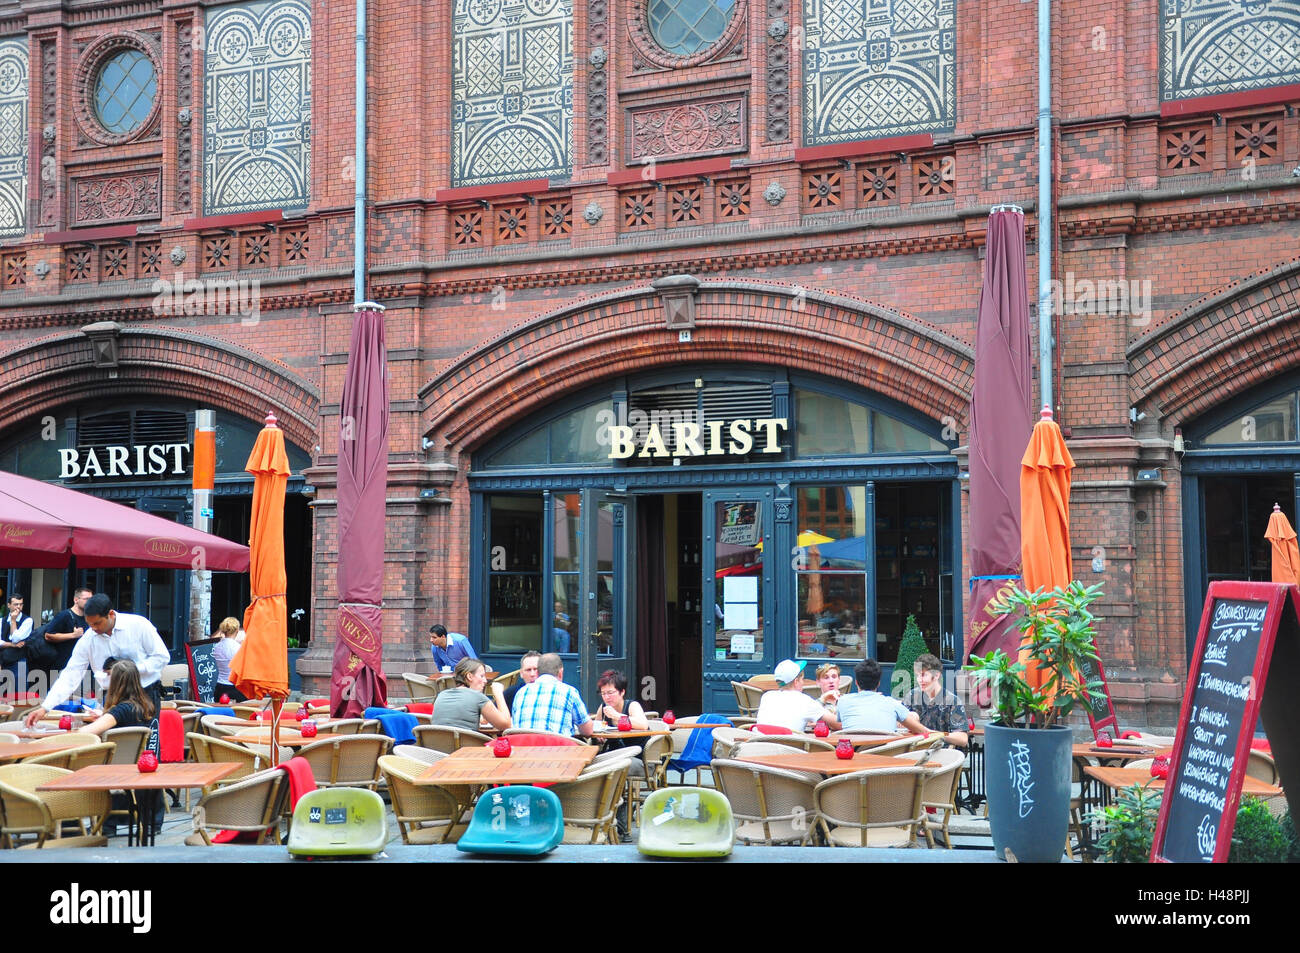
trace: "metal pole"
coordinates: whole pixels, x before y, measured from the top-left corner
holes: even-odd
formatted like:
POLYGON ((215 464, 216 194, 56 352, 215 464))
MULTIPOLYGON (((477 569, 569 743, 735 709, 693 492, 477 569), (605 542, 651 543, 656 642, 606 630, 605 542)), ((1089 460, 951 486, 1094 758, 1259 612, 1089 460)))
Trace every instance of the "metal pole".
POLYGON ((1051 0, 1038 0, 1038 209, 1037 245, 1039 272, 1039 333, 1040 405, 1053 407, 1053 379, 1052 294, 1051 290, 1053 233, 1052 222, 1051 59, 1051 0))
POLYGON ((354 303, 359 304, 365 301, 366 261, 366 207, 367 190, 366 155, 366 101, 367 9, 366 0, 357 0, 356 19, 355 162, 354 259, 354 303))
MULTIPOLYGON (((215 448, 215 415, 213 410, 196 410, 195 415, 194 459, 192 527, 210 533, 212 521, 213 474, 211 470, 215 448), (200 444, 207 442, 209 453, 200 452, 200 444)), ((190 591, 189 640, 193 641, 209 637, 210 631, 211 609, 211 571, 204 568, 191 570, 190 591)))

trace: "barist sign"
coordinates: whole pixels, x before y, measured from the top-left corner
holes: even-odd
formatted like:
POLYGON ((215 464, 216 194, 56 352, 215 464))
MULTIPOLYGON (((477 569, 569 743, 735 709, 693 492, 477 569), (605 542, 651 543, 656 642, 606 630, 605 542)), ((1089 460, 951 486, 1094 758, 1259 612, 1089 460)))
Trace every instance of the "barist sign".
POLYGON ((138 477, 168 475, 185 475, 188 465, 186 459, 191 449, 191 444, 172 443, 134 446, 112 445, 82 450, 71 448, 59 449, 61 466, 60 479, 67 480, 90 478, 138 477))
POLYGON ((751 452, 781 454, 779 431, 788 430, 788 420, 784 418, 740 418, 729 421, 717 420, 707 421, 702 425, 688 421, 672 421, 667 436, 658 423, 651 423, 644 432, 644 438, 639 440, 638 427, 611 424, 608 428, 609 459, 646 458, 657 458, 734 455, 743 457, 751 452))

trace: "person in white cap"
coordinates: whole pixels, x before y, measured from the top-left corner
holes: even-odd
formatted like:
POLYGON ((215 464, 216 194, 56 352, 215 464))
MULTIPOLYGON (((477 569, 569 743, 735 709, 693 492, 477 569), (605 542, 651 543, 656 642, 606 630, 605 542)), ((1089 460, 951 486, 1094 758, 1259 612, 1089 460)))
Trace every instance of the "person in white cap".
POLYGON ((758 725, 770 725, 786 727, 793 731, 802 732, 811 723, 823 720, 831 730, 838 730, 841 726, 834 713, 803 692, 805 662, 786 659, 779 663, 773 671, 780 688, 763 693, 756 717, 758 725))

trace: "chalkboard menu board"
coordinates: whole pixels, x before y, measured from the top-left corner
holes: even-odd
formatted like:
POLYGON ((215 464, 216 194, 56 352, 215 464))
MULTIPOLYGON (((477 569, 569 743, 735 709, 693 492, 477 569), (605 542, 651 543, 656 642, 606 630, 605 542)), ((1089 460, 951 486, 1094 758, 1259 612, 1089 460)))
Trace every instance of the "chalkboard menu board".
POLYGON ((1294 632, 1294 607, 1289 596, 1294 587, 1261 583, 1211 583, 1188 678, 1168 782, 1165 788, 1151 859, 1172 862, 1223 862, 1227 860, 1248 759, 1275 638, 1284 612, 1288 615, 1289 631, 1294 632))
POLYGON ((1118 735, 1118 724, 1102 664, 1099 658, 1087 660, 1081 664, 1079 675, 1084 684, 1101 682, 1100 693, 1096 696, 1090 696, 1088 706, 1088 716, 1095 738, 1106 733, 1113 741, 1118 735))
POLYGON ((213 649, 222 639, 216 638, 187 643, 186 648, 193 694, 196 701, 211 703, 215 702, 214 693, 217 682, 217 664, 213 656, 213 649))

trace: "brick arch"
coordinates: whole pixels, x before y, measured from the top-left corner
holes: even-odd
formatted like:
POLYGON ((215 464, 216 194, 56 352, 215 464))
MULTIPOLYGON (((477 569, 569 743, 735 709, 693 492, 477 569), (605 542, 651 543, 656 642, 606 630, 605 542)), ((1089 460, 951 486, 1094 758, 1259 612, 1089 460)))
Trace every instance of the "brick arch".
POLYGON ((678 332, 666 330, 663 306, 654 289, 641 287, 579 301, 520 326, 463 355, 420 391, 421 411, 438 449, 472 449, 494 432, 562 396, 616 375, 701 363, 774 365, 829 376, 886 395, 936 420, 966 418, 973 372, 973 349, 938 330, 901 313, 859 300, 772 284, 720 281, 701 283, 696 299, 696 326, 691 344, 678 344, 678 332))
POLYGON ((301 448, 311 448, 317 441, 320 395, 318 388, 283 366, 223 340, 165 328, 122 328, 117 339, 119 365, 115 372, 94 367, 91 340, 82 332, 59 333, 26 344, 0 357, 0 432, 68 403, 93 401, 114 402, 127 398, 170 398, 203 403, 258 422, 271 410, 276 414, 287 440, 301 448))
POLYGON ((1168 424, 1181 424, 1270 378, 1300 366, 1300 257, 1259 271, 1201 299, 1134 342, 1127 349, 1133 404, 1156 406, 1168 424))

